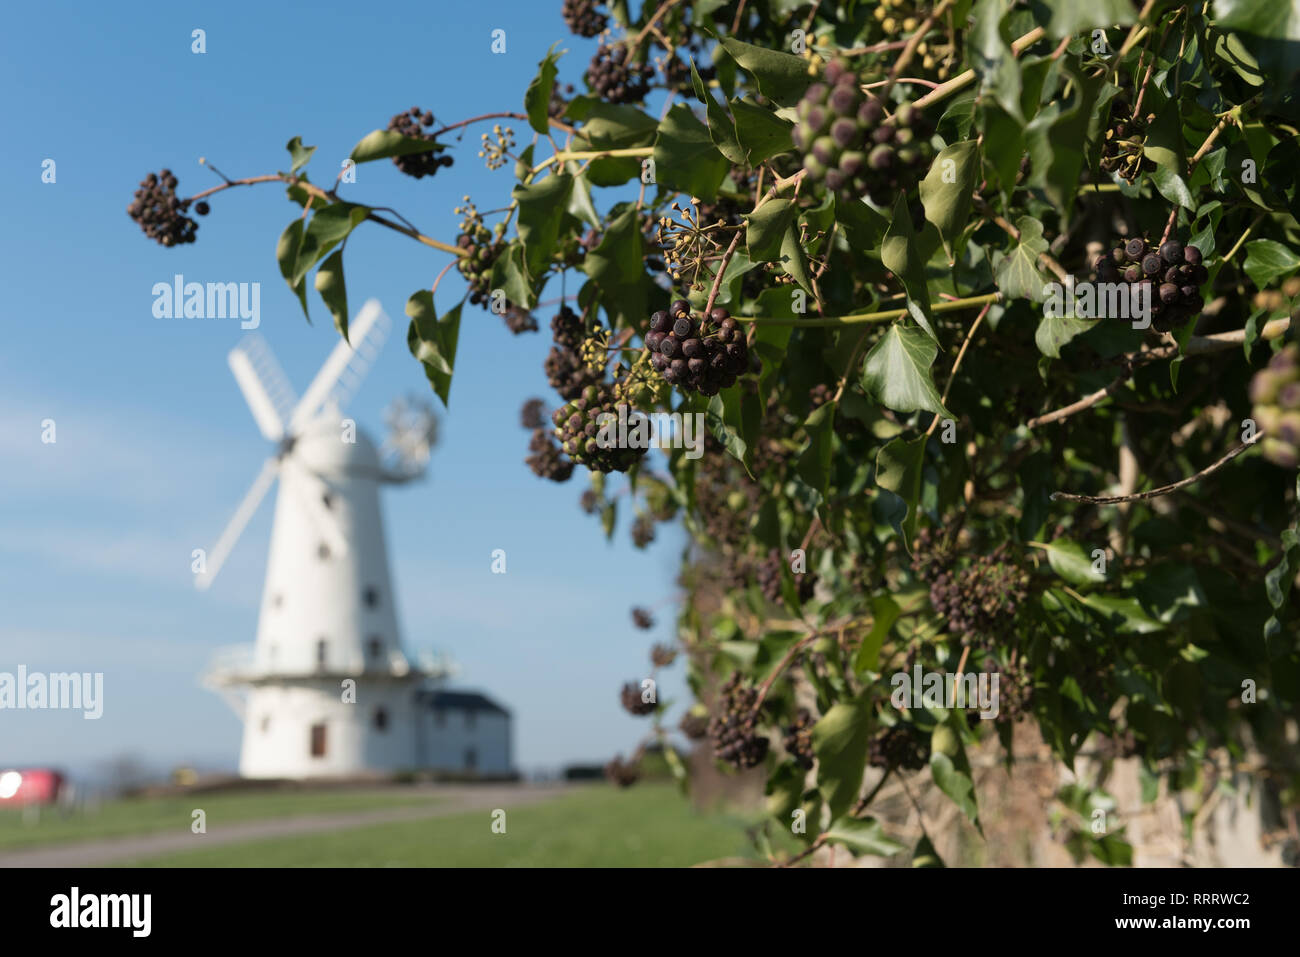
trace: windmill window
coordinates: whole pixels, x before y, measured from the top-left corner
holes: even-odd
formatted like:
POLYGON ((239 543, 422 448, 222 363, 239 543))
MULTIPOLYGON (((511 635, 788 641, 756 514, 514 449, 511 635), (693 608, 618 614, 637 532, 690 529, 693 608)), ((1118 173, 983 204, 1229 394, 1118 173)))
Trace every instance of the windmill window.
POLYGON ((321 499, 323 506, 327 509, 332 509, 334 501, 333 496, 328 492, 322 494, 321 499))
POLYGON ((327 655, 327 642, 323 639, 317 641, 316 650, 316 663, 318 668, 324 669, 326 665, 327 655))
POLYGON ((324 757, 326 753, 326 725, 322 723, 313 725, 310 727, 310 753, 312 757, 324 757))
POLYGON ((272 597, 271 602, 272 608, 280 608, 283 604, 283 595, 279 593, 275 593, 272 597))
POLYGON ((381 707, 375 710, 374 715, 374 725, 377 731, 386 731, 388 724, 388 716, 386 710, 381 707))
POLYGON ((376 658, 380 657, 383 649, 383 643, 381 638, 377 636, 371 636, 368 640, 367 645, 368 651, 371 657, 376 658))
POLYGON ((379 592, 377 588, 373 586, 368 586, 363 593, 363 600, 365 605, 369 608, 374 608, 378 607, 379 601, 379 592))
POLYGON ((474 770, 477 766, 477 754, 475 748, 467 748, 464 753, 464 764, 466 769, 474 770))
POLYGON ((269 714, 263 716, 260 723, 260 731, 264 734, 269 732, 270 722, 271 719, 269 714))
POLYGON ((318 558, 323 561, 328 559, 331 553, 328 545, 322 542, 318 547, 318 558))

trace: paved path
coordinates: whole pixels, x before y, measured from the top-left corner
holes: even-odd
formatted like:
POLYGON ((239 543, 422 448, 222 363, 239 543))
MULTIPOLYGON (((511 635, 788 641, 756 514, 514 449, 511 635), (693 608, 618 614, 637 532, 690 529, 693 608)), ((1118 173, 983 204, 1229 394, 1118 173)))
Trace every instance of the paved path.
POLYGON ((242 822, 209 828, 206 834, 196 836, 187 829, 77 842, 60 843, 0 852, 0 866, 16 868, 110 866, 127 861, 221 845, 364 827, 370 825, 432 818, 500 807, 507 810, 560 797, 573 789, 561 785, 451 786, 428 789, 429 804, 366 811, 312 814, 242 822))

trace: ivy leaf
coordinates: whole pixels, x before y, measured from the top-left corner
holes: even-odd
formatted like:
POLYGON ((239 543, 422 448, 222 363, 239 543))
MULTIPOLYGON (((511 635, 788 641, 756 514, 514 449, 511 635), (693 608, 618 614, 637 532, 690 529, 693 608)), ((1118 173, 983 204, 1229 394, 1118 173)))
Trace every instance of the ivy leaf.
POLYGON ((316 150, 316 146, 303 146, 300 136, 295 136, 285 145, 291 156, 291 173, 296 174, 310 159, 316 150))
POLYGON ((284 231, 278 241, 276 255, 281 274, 297 297, 303 310, 305 318, 310 322, 305 291, 305 280, 301 279, 293 280, 294 269, 299 255, 304 229, 304 222, 301 217, 295 217, 284 231))
POLYGON ((905 849, 904 845, 886 836, 879 821, 873 818, 855 818, 846 816, 832 822, 826 833, 827 842, 842 845, 855 853, 886 857, 894 855, 905 849))
POLYGON ((860 675, 876 669, 880 650, 886 637, 901 613, 901 607, 888 595, 874 597, 871 603, 873 619, 871 632, 863 639, 856 654, 853 667, 856 674, 860 675))
POLYGON ((721 153, 732 163, 745 165, 745 153, 737 139, 736 130, 731 118, 709 92, 698 72, 692 58, 691 65, 692 83, 697 97, 706 109, 706 115, 711 140, 721 153))
POLYGON ((804 58, 742 42, 730 37, 721 37, 721 45, 739 65, 753 76, 762 94, 782 106, 793 106, 813 81, 808 71, 808 63, 804 58))
MULTIPOLYGON (((930 759, 930 767, 932 778, 941 791, 950 798, 976 827, 980 828, 973 783, 969 771, 960 769, 952 759, 943 753, 933 752, 930 759)), ((965 763, 964 752, 959 752, 961 763, 965 763)))
POLYGON ((945 868, 946 866, 938 854, 928 837, 922 835, 913 852, 911 866, 915 868, 945 868))
POLYGON ((435 392, 447 407, 458 342, 462 302, 440 319, 437 316, 430 290, 421 290, 410 297, 406 305, 406 313, 411 320, 408 330, 408 349, 423 365, 427 377, 435 392))
POLYGON ((829 401, 816 408, 808 417, 803 425, 809 436, 809 444, 802 452, 796 464, 796 471, 803 480, 824 498, 830 477, 834 417, 838 403, 834 401, 829 401))
POLYGON ((1044 545, 1051 568, 1062 578, 1071 584, 1079 586, 1106 581, 1106 574, 1094 569, 1093 561, 1078 543, 1065 539, 1058 539, 1044 545))
POLYGON ((647 313, 648 282, 644 266, 644 237, 640 230, 635 205, 631 205, 613 217, 599 244, 584 257, 581 267, 592 280, 600 292, 602 304, 615 324, 641 323, 647 313))
POLYGON ((747 222, 746 243, 750 260, 756 262, 771 262, 779 259, 786 232, 798 212, 797 204, 793 200, 774 198, 764 203, 755 210, 745 216, 747 222))
POLYGON ((919 188, 926 219, 935 225, 939 232, 950 261, 955 261, 956 255, 954 245, 965 229, 980 166, 978 143, 972 140, 950 145, 939 153, 919 188))
POLYGON ((1275 0, 1263 3, 1252 0, 1215 0, 1214 11, 1217 29, 1237 32, 1256 56, 1264 72, 1277 78, 1275 95, 1294 89, 1294 75, 1300 68, 1300 4, 1293 0, 1275 0))
POLYGON ((1048 251, 1048 243, 1043 237, 1043 227, 1041 222, 1031 216, 1022 216, 1016 223, 1020 238, 1016 246, 1001 258, 995 270, 996 283, 1006 300, 1026 298, 1040 303, 1044 298, 1044 278, 1038 266, 1038 257, 1048 251))
POLYGON ((530 84, 525 94, 524 103, 530 125, 538 133, 544 135, 549 132, 549 105, 557 73, 558 56, 554 53, 554 44, 539 65, 538 73, 530 84))
POLYGON ((1054 359, 1060 358, 1060 349, 1076 337, 1094 328, 1097 322, 1065 316, 1044 315, 1035 332, 1035 343, 1042 354, 1054 359))
POLYGON ((406 136, 393 130, 383 130, 377 129, 372 131, 356 144, 350 154, 350 158, 357 164, 381 159, 428 152, 440 152, 445 148, 429 140, 406 136))
POLYGON ((873 719, 871 708, 862 698, 835 703, 814 726, 811 733, 812 748, 818 761, 818 787, 824 798, 834 820, 843 816, 857 798, 865 768, 866 756, 873 719))
POLYGON ((902 437, 894 438, 881 448, 876 458, 876 482, 882 488, 897 495, 903 502, 906 510, 899 521, 891 523, 903 539, 905 547, 910 553, 920 513, 919 503, 922 485, 926 437, 920 436, 909 440, 902 437))
POLYGON ((1183 177, 1174 168, 1163 166, 1158 166, 1152 174, 1152 181, 1162 196, 1184 208, 1191 209, 1196 208, 1196 202, 1183 177))
POLYGON ((881 404, 897 412, 928 411, 946 418, 954 417, 943 405, 930 371, 938 350, 936 343, 920 329, 895 323, 891 325, 865 358, 861 385, 881 404))
POLYGON ((799 237, 799 231, 796 223, 792 222, 786 228, 782 242, 780 259, 783 271, 797 282, 801 288, 811 295, 813 291, 811 274, 808 268, 807 256, 799 237))
POLYGON ((1170 101, 1162 108, 1155 106, 1156 118, 1150 126, 1143 144, 1143 154, 1159 166, 1164 167, 1179 175, 1186 167, 1185 146, 1182 133, 1182 120, 1177 101, 1170 101))
POLYGON ((793 124, 764 108, 743 99, 732 99, 730 103, 731 112, 735 122, 735 132, 740 148, 744 151, 745 165, 756 167, 765 160, 773 156, 794 149, 791 134, 793 124))
POLYGON ((1127 26, 1136 22, 1136 12, 1133 4, 1125 0, 1093 0, 1086 4, 1059 2, 1045 4, 1049 19, 1044 28, 1049 37, 1058 39, 1082 33, 1088 33, 1094 28, 1115 25, 1127 26))
POLYGON ((299 248, 298 255, 290 282, 291 286, 303 280, 308 271, 337 245, 348 236, 353 229, 363 221, 370 212, 369 208, 361 205, 339 202, 318 210, 307 224, 299 248))
MULTIPOLYGON (((747 444, 741 436, 738 427, 739 416, 735 410, 729 414, 727 405, 721 393, 711 397, 705 415, 705 423, 713 435, 725 448, 728 453, 743 463, 748 450, 747 444)), ((738 408, 738 402, 733 402, 733 409, 738 408)), ((733 386, 731 390, 726 391, 738 390, 740 386, 733 386)))
POLYGON ((937 345, 937 338, 924 313, 931 306, 925 272, 925 259, 920 254, 915 244, 910 211, 904 194, 900 194, 893 210, 892 218, 881 245, 880 256, 882 264, 897 276, 903 284, 909 300, 909 310, 920 326, 937 345), (912 309, 910 303, 917 303, 918 309, 912 309))
POLYGON ((729 169, 728 160, 714 144, 710 132, 684 103, 675 104, 659 126, 653 152, 657 182, 710 202, 716 198, 718 188, 729 169))
POLYGON ((348 342, 348 318, 346 288, 343 269, 342 250, 333 253, 322 263, 316 274, 314 283, 316 289, 332 315, 335 327, 344 340, 348 342))
POLYGON ((1246 244, 1247 255, 1243 268, 1259 290, 1267 289, 1275 280, 1296 270, 1300 265, 1300 257, 1285 246, 1273 240, 1259 239, 1246 244))
POLYGON ((512 198, 518 202, 517 232, 524 249, 524 261, 530 276, 540 276, 554 255, 562 218, 556 211, 568 207, 573 187, 573 177, 566 173, 559 173, 528 185, 518 184, 512 191, 512 198))
MULTIPOLYGON (((1266 594, 1273 611, 1264 627, 1264 637, 1269 643, 1281 635, 1281 625, 1280 614, 1288 599, 1295 577, 1292 570, 1300 556, 1300 511, 1292 526, 1281 532, 1281 547, 1278 562, 1265 576, 1266 594)), ((1297 495, 1300 496, 1300 474, 1296 481, 1297 495)))

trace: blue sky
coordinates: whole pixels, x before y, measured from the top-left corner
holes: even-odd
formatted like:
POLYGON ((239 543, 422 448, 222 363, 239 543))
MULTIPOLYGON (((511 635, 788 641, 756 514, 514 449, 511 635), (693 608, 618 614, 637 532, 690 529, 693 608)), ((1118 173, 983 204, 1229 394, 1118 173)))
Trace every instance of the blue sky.
MULTIPOLYGON (((99 722, 60 712, 0 712, 0 764, 57 764, 78 772, 125 752, 163 766, 188 761, 234 766, 240 731, 234 715, 197 678, 214 648, 253 640, 273 510, 266 501, 210 592, 195 592, 189 570, 191 549, 211 546, 268 452, 226 365, 225 355, 245 334, 234 320, 154 319, 151 286, 180 272, 190 281, 261 282, 262 333, 300 393, 337 339, 316 294, 309 326, 276 269, 274 243, 295 212, 275 184, 219 193, 192 246, 167 250, 146 239, 124 211, 139 180, 152 169, 172 168, 186 196, 217 182, 201 155, 235 178, 287 168, 285 142, 295 134, 319 148, 309 170, 324 182, 359 138, 411 105, 433 110, 440 125, 494 110, 521 110, 523 92, 551 43, 568 48, 560 79, 578 84, 595 44, 567 33, 557 0, 540 3, 329 3, 295 6, 243 2, 21 5, 8 11, 0 46, 2 339, 0 373, 0 669, 104 671, 106 712, 99 722), (507 53, 490 53, 491 30, 506 29, 507 53), (206 30, 207 53, 191 53, 191 30, 206 30), (57 183, 41 183, 42 160, 57 162, 57 183), (56 421, 57 443, 40 443, 44 419, 56 421)), ((645 726, 618 706, 619 684, 645 673, 649 644, 672 639, 672 608, 663 605, 655 632, 634 631, 628 608, 671 599, 682 538, 667 528, 645 553, 628 543, 626 506, 612 546, 576 505, 586 474, 560 486, 538 479, 523 464, 528 434, 518 426, 518 407, 532 394, 556 402, 542 372, 552 308, 539 311, 542 333, 514 338, 494 316, 466 307, 451 403, 427 482, 382 493, 405 644, 448 651, 464 669, 460 685, 483 690, 514 709, 517 759, 524 768, 606 758, 633 746, 645 726), (489 573, 494 548, 507 549, 508 575, 489 573)), ((383 409, 396 395, 432 395, 404 343, 404 302, 447 263, 443 255, 368 223, 348 243, 346 267, 351 311, 374 296, 394 320, 394 334, 348 411, 363 428, 381 438, 383 409)), ((483 210, 505 205, 512 182, 509 168, 489 173, 475 154, 485 125, 469 130, 451 168, 418 182, 385 161, 361 166, 346 198, 396 207, 428 235, 454 241, 459 197, 468 192, 483 210)), ((439 308, 452 306, 464 288, 453 271, 438 290, 439 308)), ((663 694, 681 696, 680 663, 664 679, 663 694)))

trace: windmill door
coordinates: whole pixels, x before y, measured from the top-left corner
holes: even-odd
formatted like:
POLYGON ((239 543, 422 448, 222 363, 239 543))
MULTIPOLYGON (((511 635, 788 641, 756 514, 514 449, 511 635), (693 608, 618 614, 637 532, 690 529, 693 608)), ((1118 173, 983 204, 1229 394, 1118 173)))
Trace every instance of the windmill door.
POLYGON ((324 723, 312 725, 310 729, 310 753, 312 757, 317 758, 326 756, 326 735, 327 727, 324 723))

